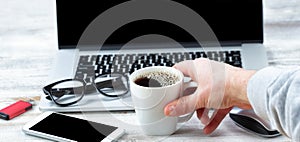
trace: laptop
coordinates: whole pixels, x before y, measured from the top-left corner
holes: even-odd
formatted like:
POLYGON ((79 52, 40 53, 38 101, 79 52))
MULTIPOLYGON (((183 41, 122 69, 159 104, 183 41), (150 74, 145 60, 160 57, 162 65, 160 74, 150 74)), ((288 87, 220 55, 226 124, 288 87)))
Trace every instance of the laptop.
MULTIPOLYGON (((115 72, 125 74, 129 74, 138 69, 150 66, 173 66, 174 64, 184 60, 192 60, 198 58, 207 58, 247 69, 259 69, 267 66, 267 60, 265 48, 263 44, 263 2, 259 0, 205 0, 145 1, 107 0, 91 1, 75 0, 77 1, 56 0, 54 4, 56 20, 55 23, 57 31, 58 50, 54 65, 50 75, 49 83, 64 79, 75 78, 84 78, 91 76, 102 74, 107 74, 115 72), (196 34, 202 34, 200 41, 196 34)), ((44 95, 42 95, 39 106, 40 110, 45 111, 71 112, 76 111, 112 111, 133 110, 133 106, 130 95, 130 92, 122 97, 118 98, 110 98, 100 94, 102 93, 93 92, 85 95, 82 100, 73 105, 65 107, 61 107, 55 104, 44 95)))

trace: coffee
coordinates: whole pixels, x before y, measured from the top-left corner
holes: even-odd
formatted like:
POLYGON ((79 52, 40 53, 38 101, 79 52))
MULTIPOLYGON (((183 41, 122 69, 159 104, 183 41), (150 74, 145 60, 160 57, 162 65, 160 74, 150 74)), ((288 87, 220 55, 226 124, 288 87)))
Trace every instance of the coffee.
POLYGON ((138 77, 137 78, 134 82, 138 85, 145 87, 161 87, 168 86, 174 84, 179 81, 179 77, 176 75, 172 73, 163 71, 152 71, 154 72, 150 72, 142 74, 138 77))

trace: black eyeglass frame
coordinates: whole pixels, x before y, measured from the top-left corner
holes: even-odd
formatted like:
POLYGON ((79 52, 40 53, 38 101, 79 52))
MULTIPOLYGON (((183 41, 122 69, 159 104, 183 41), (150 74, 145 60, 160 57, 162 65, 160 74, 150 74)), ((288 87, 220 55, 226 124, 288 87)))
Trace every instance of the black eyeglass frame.
MULTIPOLYGON (((43 91, 45 95, 47 95, 46 99, 51 100, 56 104, 60 106, 65 107, 74 104, 78 102, 83 98, 86 93, 87 83, 84 79, 63 79, 65 80, 61 80, 48 85, 44 87, 43 86, 43 91), (51 92, 52 87, 53 87, 58 84, 65 82, 69 82, 67 81, 78 81, 82 83, 83 84, 83 88, 82 95, 81 93, 79 99, 73 102, 63 104, 56 101, 56 100, 51 92)), ((102 75, 98 75, 94 78, 92 78, 91 84, 98 92, 99 93, 107 97, 111 97, 114 98, 122 96, 128 93, 129 91, 129 86, 128 77, 124 75, 120 74, 100 74, 102 75), (105 76, 103 75, 119 75, 120 77, 124 77, 126 79, 126 83, 128 88, 124 93, 117 95, 109 95, 107 94, 100 90, 102 89, 97 88, 95 81, 95 79, 101 76, 105 76)), ((108 80, 100 82, 97 84, 101 83, 103 84, 108 83, 106 82, 110 80, 108 80)))

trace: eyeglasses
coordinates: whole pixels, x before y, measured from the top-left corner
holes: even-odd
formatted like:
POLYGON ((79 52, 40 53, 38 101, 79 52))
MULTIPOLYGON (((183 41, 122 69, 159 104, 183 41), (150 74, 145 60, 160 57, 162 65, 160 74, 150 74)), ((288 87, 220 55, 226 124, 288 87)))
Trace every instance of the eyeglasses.
POLYGON ((95 92, 95 89, 101 94, 108 97, 117 97, 122 96, 128 93, 129 91, 128 79, 125 75, 119 74, 106 74, 102 75, 99 75, 94 78, 80 79, 67 79, 59 81, 56 82, 48 85, 43 88, 43 92, 47 95, 46 99, 51 100, 56 104, 60 106, 68 106, 76 103, 81 100, 86 93, 90 93, 93 89, 95 92))

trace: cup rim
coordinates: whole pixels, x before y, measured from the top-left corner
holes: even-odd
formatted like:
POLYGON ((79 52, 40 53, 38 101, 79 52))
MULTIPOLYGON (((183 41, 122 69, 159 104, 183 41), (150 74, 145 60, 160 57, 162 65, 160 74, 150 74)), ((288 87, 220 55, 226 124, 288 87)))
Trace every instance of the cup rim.
POLYGON ((163 66, 152 66, 150 67, 146 67, 135 71, 130 75, 129 79, 130 83, 131 83, 136 86, 144 89, 163 89, 175 86, 176 85, 180 84, 181 81, 182 83, 183 77, 184 79, 183 73, 175 68, 171 67, 163 66), (158 69, 165 68, 170 70, 170 69, 175 71, 176 72, 180 73, 178 74, 180 78, 176 83, 170 85, 159 87, 145 87, 137 84, 134 82, 135 81, 133 80, 137 78, 133 78, 137 76, 135 75, 137 71, 141 72, 139 71, 149 70, 151 68, 158 69), (133 76, 134 75, 136 76, 133 76))

